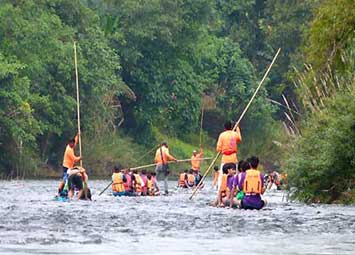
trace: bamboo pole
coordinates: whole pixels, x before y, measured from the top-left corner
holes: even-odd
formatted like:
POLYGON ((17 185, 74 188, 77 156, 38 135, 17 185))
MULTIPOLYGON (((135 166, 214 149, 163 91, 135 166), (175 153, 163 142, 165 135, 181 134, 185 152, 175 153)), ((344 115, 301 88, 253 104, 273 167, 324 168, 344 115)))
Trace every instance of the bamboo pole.
POLYGON ((203 133, 202 135, 203 129, 203 121, 204 113, 204 109, 203 98, 202 100, 201 114, 200 127, 200 140, 199 147, 202 148, 202 137, 203 133))
MULTIPOLYGON (((232 130, 235 131, 238 126, 246 113, 257 94, 262 85, 271 69, 279 54, 281 50, 281 48, 279 48, 272 61, 264 75, 258 86, 249 102, 242 113, 232 130)), ((217 160, 221 153, 222 152, 218 152, 214 159, 210 165, 207 169, 198 185, 195 188, 193 192, 189 198, 191 200, 197 192, 205 179, 210 170, 217 160)))
MULTIPOLYGON (((127 169, 133 170, 137 170, 146 168, 150 167, 155 166, 158 164, 156 163, 152 163, 154 164, 149 164, 136 167, 130 168, 127 169)), ((183 160, 171 161, 166 162, 168 163, 179 163, 188 162, 192 160, 190 159, 181 159, 183 160)), ((99 196, 105 192, 110 186, 113 182, 112 180, 105 188, 105 189, 100 192, 98 196, 99 196)), ((203 161, 204 160, 208 160, 212 158, 210 157, 208 158, 201 158, 197 160, 203 161)))
MULTIPOLYGON (((75 69, 76 81, 76 85, 77 109, 77 123, 78 131, 79 149, 79 156, 82 157, 82 150, 81 137, 80 118, 80 113, 79 88, 78 70, 77 65, 77 56, 76 43, 74 40, 74 59, 75 69)), ((80 159, 80 165, 82 168, 82 159, 80 159)))

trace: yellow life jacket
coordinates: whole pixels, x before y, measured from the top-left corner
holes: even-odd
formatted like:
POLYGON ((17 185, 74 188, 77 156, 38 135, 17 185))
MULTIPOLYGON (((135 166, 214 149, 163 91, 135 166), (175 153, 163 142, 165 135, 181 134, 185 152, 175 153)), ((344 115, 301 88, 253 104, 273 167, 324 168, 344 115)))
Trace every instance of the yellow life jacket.
POLYGON ((243 185, 243 192, 247 194, 248 193, 261 194, 262 192, 262 185, 260 175, 260 171, 253 169, 249 169, 251 170, 247 170, 246 173, 245 179, 243 185))
POLYGON ((142 180, 139 174, 134 174, 135 178, 135 191, 139 193, 142 192, 142 185, 141 187, 142 180))
POLYGON ((152 189, 153 185, 153 184, 152 180, 149 180, 148 178, 147 183, 147 187, 150 191, 152 189))
POLYGON ((121 173, 114 173, 112 177, 113 181, 112 186, 112 190, 115 192, 124 192, 125 190, 123 183, 123 177, 121 173))
POLYGON ((181 173, 179 177, 178 185, 181 187, 184 187, 185 185, 185 179, 186 173, 181 173))

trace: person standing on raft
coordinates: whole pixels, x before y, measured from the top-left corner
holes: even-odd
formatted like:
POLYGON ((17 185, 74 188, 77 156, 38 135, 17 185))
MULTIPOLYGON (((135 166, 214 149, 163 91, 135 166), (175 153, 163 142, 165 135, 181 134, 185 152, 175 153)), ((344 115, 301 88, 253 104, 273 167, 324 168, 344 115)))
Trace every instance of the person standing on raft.
POLYGON ((200 170, 201 160, 201 159, 203 156, 203 150, 201 147, 199 153, 198 154, 196 150, 193 151, 193 154, 191 158, 191 168, 194 172, 198 174, 200 170))
POLYGON ((78 133, 75 137, 75 138, 69 140, 66 147, 64 154, 63 165, 62 163, 63 169, 63 180, 65 183, 68 177, 67 170, 73 168, 76 162, 79 162, 81 159, 81 157, 79 157, 75 156, 74 149, 78 143, 79 135, 78 133))
POLYGON ((157 180, 162 179, 164 180, 164 194, 168 196, 168 177, 169 173, 168 166, 168 161, 177 161, 177 159, 171 155, 170 155, 168 147, 167 142, 162 142, 160 147, 156 150, 155 159, 156 166, 155 171, 157 175, 157 180))
POLYGON ((219 136, 216 148, 216 150, 222 154, 221 164, 219 172, 218 181, 218 191, 220 187, 221 187, 223 171, 223 165, 229 163, 237 164, 238 163, 237 154, 237 144, 241 142, 241 140, 242 140, 240 131, 239 126, 236 128, 236 131, 232 131, 232 122, 230 121, 226 121, 224 125, 224 132, 222 132, 219 136))

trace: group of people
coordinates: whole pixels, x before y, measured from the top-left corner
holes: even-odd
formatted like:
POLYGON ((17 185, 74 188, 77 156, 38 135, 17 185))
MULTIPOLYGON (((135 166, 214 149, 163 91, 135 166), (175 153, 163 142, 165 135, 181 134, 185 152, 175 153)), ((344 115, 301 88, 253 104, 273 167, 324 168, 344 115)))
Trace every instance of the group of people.
POLYGON ((147 173, 147 170, 142 170, 140 174, 135 170, 131 171, 130 169, 121 169, 119 165, 114 167, 114 172, 112 176, 112 194, 115 196, 156 196, 160 195, 160 191, 158 185, 157 186, 156 174, 155 172, 147 173))
MULTIPOLYGON (((259 160, 255 155, 245 161, 241 160, 238 164, 237 153, 237 145, 242 140, 239 126, 232 128, 232 121, 227 121, 224 125, 224 130, 219 136, 216 149, 222 156, 220 168, 215 167, 215 174, 213 185, 217 190, 217 196, 212 205, 222 207, 227 206, 248 209, 261 209, 266 203, 261 197, 265 190, 264 179, 264 175, 258 170, 259 160)), ((135 170, 123 169, 119 166, 114 167, 112 178, 112 192, 114 196, 155 196, 160 195, 160 189, 158 185, 159 179, 164 181, 164 195, 168 195, 168 190, 169 162, 179 161, 170 154, 167 142, 162 142, 156 151, 154 160, 156 165, 155 172, 149 172, 142 170, 140 174, 135 170)), ((88 181, 88 177, 84 168, 80 167, 74 167, 75 163, 81 161, 81 157, 75 156, 74 149, 78 141, 78 135, 69 141, 65 151, 63 163, 63 179, 59 186, 59 196, 67 196, 72 199, 76 190, 79 199, 90 199, 90 190, 87 185, 88 181)), ((187 170, 180 174, 178 182, 178 187, 184 188, 203 187, 202 178, 200 172, 200 168, 203 155, 203 150, 201 147, 199 152, 194 151, 191 160, 191 169, 187 170)))
POLYGON ((63 165, 63 177, 59 184, 57 198, 62 200, 65 199, 72 199, 76 193, 78 199, 91 200, 91 192, 88 186, 88 176, 85 169, 80 166, 75 166, 75 163, 80 162, 82 158, 77 156, 75 156, 74 149, 78 142, 79 134, 77 134, 74 138, 69 140, 66 147, 64 154, 63 165))
POLYGON ((261 197, 265 190, 264 187, 264 176, 258 169, 259 159, 254 156, 245 161, 238 161, 237 154, 238 149, 237 144, 242 141, 239 125, 233 128, 233 124, 230 120, 224 123, 224 131, 219 136, 216 148, 217 151, 222 155, 220 168, 215 168, 216 171, 213 185, 217 187, 217 197, 212 203, 213 206, 223 207, 228 204, 231 207, 235 206, 246 209, 261 209, 266 203, 261 197), (239 173, 236 172, 237 164, 239 173))
POLYGON ((176 185, 180 188, 193 188, 199 185, 201 189, 203 187, 203 183, 200 184, 201 180, 202 180, 202 176, 200 173, 200 168, 203 155, 203 150, 201 147, 199 153, 195 150, 194 150, 192 155, 191 158, 191 167, 190 169, 186 169, 184 172, 179 174, 178 185, 176 185))
POLYGON ((245 161, 240 160, 238 164, 238 172, 237 172, 235 163, 228 163, 223 165, 221 180, 222 179, 220 186, 218 188, 217 198, 211 203, 213 206, 222 207, 227 206, 231 207, 236 207, 244 209, 262 209, 266 203, 266 201, 262 199, 261 195, 265 192, 264 175, 258 170, 259 160, 257 157, 253 156, 245 161))

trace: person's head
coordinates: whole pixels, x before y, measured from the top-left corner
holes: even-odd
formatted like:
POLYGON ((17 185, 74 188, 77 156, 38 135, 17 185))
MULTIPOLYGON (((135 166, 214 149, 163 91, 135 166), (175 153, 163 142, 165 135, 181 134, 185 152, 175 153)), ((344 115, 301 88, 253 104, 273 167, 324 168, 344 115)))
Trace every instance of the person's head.
POLYGON ((150 174, 154 177, 157 175, 155 174, 157 173, 153 172, 150 174))
POLYGON ((240 160, 238 163, 238 172, 242 172, 242 165, 244 164, 244 160, 240 160))
POLYGON ((142 175, 146 175, 147 172, 144 168, 141 172, 142 175))
POLYGON ((243 161, 241 165, 241 168, 242 172, 245 172, 250 169, 250 165, 248 161, 243 161))
POLYGON ((254 156, 252 156, 249 160, 249 161, 251 168, 256 169, 257 169, 258 165, 259 165, 259 161, 258 157, 254 156))
POLYGON ((75 146, 75 139, 73 138, 68 140, 68 145, 72 148, 76 147, 75 146))
POLYGON ((129 174, 129 169, 124 169, 124 174, 129 174))
POLYGON ((193 174, 193 170, 191 168, 188 173, 191 174, 193 174))
POLYGON ((218 166, 214 166, 214 170, 216 173, 219 169, 219 167, 218 166))
POLYGON ((161 146, 168 147, 168 145, 166 141, 163 141, 161 144, 161 146))
POLYGON ((147 175, 147 179, 150 180, 151 180, 152 176, 149 172, 147 175))
POLYGON ((193 155, 196 156, 197 155, 197 151, 195 150, 193 150, 193 155))
POLYGON ((117 173, 121 172, 121 167, 119 165, 115 165, 114 168, 114 173, 117 173))
POLYGON ((229 175, 234 175, 236 170, 236 164, 232 163, 226 163, 228 164, 224 164, 223 167, 223 173, 225 173, 229 175))
POLYGON ((224 129, 227 130, 231 130, 232 128, 232 122, 229 120, 225 122, 224 125, 224 129))
POLYGON ((133 170, 133 174, 137 174, 139 172, 137 170, 133 170))
POLYGON ((185 168, 184 173, 188 173, 188 171, 190 170, 186 169, 185 168))

